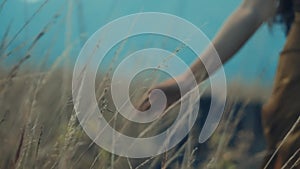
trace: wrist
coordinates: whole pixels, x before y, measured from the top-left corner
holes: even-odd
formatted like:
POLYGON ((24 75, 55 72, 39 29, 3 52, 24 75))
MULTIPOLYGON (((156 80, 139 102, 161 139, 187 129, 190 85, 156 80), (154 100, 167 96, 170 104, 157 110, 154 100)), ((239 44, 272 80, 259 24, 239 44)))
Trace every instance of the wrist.
POLYGON ((177 78, 178 83, 180 84, 177 84, 181 86, 183 91, 181 92, 185 94, 197 86, 197 81, 194 76, 193 73, 187 71, 185 72, 179 76, 177 78))

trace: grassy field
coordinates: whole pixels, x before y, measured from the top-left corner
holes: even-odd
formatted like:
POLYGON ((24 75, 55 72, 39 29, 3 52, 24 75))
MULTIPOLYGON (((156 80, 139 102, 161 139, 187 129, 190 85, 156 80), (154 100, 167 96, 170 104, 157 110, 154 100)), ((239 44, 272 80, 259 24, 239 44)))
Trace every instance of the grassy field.
MULTIPOLYGON (((33 71, 23 68, 14 76, 10 76, 9 72, 2 71, 1 77, 0 125, 1 147, 0 168, 97 168, 188 168, 258 168, 263 157, 265 145, 260 122, 260 115, 261 101, 256 98, 245 98, 229 92, 227 104, 221 123, 211 139, 203 144, 196 143, 208 109, 210 101, 209 95, 202 97, 201 102, 200 114, 191 132, 178 146, 159 156, 145 159, 131 159, 114 155, 102 149, 93 143, 83 131, 76 118, 73 108, 71 93, 71 73, 70 69, 54 68, 44 72, 33 71)), ((112 126, 128 135, 135 136, 147 129, 150 131, 143 136, 149 136, 162 131, 171 124, 176 116, 176 107, 155 125, 149 128, 145 125, 141 125, 127 121, 108 108, 103 113, 112 126)), ((100 107, 111 107, 109 92, 104 93, 106 84, 96 89, 100 107)))
MULTIPOLYGON (((56 14, 35 36, 23 42, 15 41, 36 15, 40 12, 47 1, 42 4, 16 33, 10 33, 10 26, 6 27, 7 32, 0 32, 3 36, 0 43, 0 169, 28 169, 39 168, 52 169, 56 168, 63 169, 127 169, 140 168, 167 169, 200 169, 204 168, 213 169, 240 169, 251 169, 260 167, 265 151, 265 142, 261 125, 260 112, 261 106, 270 92, 263 88, 252 85, 247 86, 236 83, 230 85, 225 111, 221 122, 213 136, 202 145, 197 142, 198 137, 205 120, 210 103, 210 96, 208 90, 201 99, 200 112, 196 122, 189 135, 185 137, 179 145, 167 152, 155 157, 140 159, 132 159, 111 154, 98 146, 85 134, 76 117, 73 107, 71 89, 72 71, 73 65, 71 61, 72 56, 71 51, 72 44, 68 44, 68 34, 66 34, 67 44, 70 48, 66 47, 50 66, 47 62, 50 55, 47 51, 52 51, 51 46, 47 48, 45 53, 36 53, 35 50, 41 41, 51 44, 49 39, 44 38, 58 19, 61 13, 56 14), (40 59, 32 61, 32 57, 40 59)), ((99 106, 102 110, 105 117, 115 129, 131 136, 137 136, 143 133, 143 137, 150 136, 165 130, 176 119, 176 106, 154 125, 133 123, 121 117, 113 108, 109 88, 112 69, 107 72, 100 72, 96 81, 96 94, 99 106)), ((140 95, 135 95, 131 98, 133 102, 139 100, 140 95)), ((6 0, 2 0, 0 7, 0 12, 5 5, 6 0)), ((145 83, 137 80, 134 85, 138 86, 145 83)), ((68 22, 68 16, 63 21, 68 22)))

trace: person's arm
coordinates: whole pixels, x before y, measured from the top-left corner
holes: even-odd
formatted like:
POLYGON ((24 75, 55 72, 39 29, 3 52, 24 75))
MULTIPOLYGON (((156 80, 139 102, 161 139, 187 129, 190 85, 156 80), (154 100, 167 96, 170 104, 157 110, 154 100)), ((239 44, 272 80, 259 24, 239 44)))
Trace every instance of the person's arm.
MULTIPOLYGON (((242 4, 232 14, 223 25, 213 40, 212 43, 214 47, 218 53, 223 64, 227 61, 234 56, 234 55, 245 43, 255 32, 262 24, 263 22, 272 17, 275 12, 276 8, 276 0, 244 0, 242 4)), ((195 76, 198 83, 199 83, 207 78, 207 75, 204 67, 200 59, 198 59, 191 65, 191 69, 195 76)), ((202 59, 206 61, 206 63, 215 64, 215 62, 210 59, 211 48, 208 48, 201 56, 202 59)), ((210 66, 209 64, 205 66, 210 66)), ((219 68, 213 65, 212 66, 219 68)))
MULTIPOLYGON (((227 20, 223 25, 213 40, 212 44, 218 53, 220 57, 222 63, 224 63, 230 59, 245 43, 254 33, 261 25, 261 24, 269 18, 275 13, 276 5, 276 0, 244 0, 243 2, 231 16, 227 20)), ((153 89, 158 89, 162 90, 165 94, 167 98, 167 107, 172 104, 176 101, 181 98, 180 91, 176 82, 174 79, 170 79, 156 86, 152 87, 149 91, 148 95, 150 95, 153 89)), ((197 59, 190 67, 198 83, 201 82, 207 78, 206 70, 200 59, 197 59)), ((216 70, 220 65, 216 66, 214 61, 209 54, 213 52, 212 48, 208 47, 200 57, 204 59, 207 67, 214 67, 216 70)), ((190 90, 189 83, 190 76, 189 78, 186 73, 185 73, 177 77, 178 82, 183 84, 187 88, 183 91, 186 93, 190 90)), ((148 98, 141 103, 139 110, 145 110, 149 108, 150 104, 148 98)))

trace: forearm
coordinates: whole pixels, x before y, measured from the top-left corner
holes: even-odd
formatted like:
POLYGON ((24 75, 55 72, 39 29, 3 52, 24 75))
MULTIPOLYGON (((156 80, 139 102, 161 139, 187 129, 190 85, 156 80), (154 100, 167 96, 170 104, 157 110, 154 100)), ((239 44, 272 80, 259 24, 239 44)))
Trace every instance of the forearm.
POLYGON ((221 65, 215 65, 219 62, 216 62, 212 56, 214 54, 216 49, 222 63, 226 63, 245 43, 254 33, 260 26, 263 22, 259 15, 256 15, 255 12, 250 10, 239 7, 228 19, 215 37, 212 42, 213 47, 209 46, 200 57, 202 60, 198 59, 191 65, 191 69, 198 83, 202 82, 204 80, 208 77, 206 70, 203 64, 204 62, 206 67, 212 68, 213 72, 217 70, 221 65))

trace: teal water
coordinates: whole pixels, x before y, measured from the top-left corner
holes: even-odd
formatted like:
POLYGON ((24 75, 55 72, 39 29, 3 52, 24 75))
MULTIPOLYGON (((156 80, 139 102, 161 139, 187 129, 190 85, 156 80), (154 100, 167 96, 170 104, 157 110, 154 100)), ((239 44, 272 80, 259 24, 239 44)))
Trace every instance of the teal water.
MULTIPOLYGON (((161 12, 173 14, 188 20, 199 28, 211 39, 212 39, 224 21, 239 4, 239 0, 229 0, 225 1, 217 0, 191 0, 187 1, 179 0, 153 0, 149 1, 135 0, 90 0, 86 1, 74 0, 49 0, 40 11, 10 45, 6 50, 10 50, 24 42, 26 42, 27 47, 37 34, 48 24, 50 25, 46 33, 38 42, 32 51, 33 55, 31 62, 38 64, 46 54, 49 55, 49 65, 71 45, 69 58, 73 64, 82 46, 87 39, 91 35, 102 26, 109 22, 122 16, 139 12, 161 12), (55 14, 61 15, 57 19, 53 19, 55 14)), ((245 83, 257 82, 268 85, 272 84, 276 68, 278 56, 284 42, 284 34, 280 26, 276 26, 270 31, 267 26, 263 26, 258 31, 241 50, 225 67, 226 74, 229 80, 241 79, 245 83)), ((9 0, 5 2, 0 14, 0 35, 2 40, 7 27, 11 25, 9 29, 9 38, 12 38, 24 24, 45 1, 43 0, 9 0)), ((131 38, 124 47, 121 53, 122 56, 134 51, 140 49, 150 46, 161 47, 170 50, 174 49, 178 43, 166 40, 160 37, 154 37, 147 36, 131 38)), ((189 63, 193 60, 189 50, 183 50, 180 54, 185 61, 189 63)), ((22 55, 16 55, 8 59, 7 63, 15 62, 19 60, 22 55)), ((110 62, 115 52, 111 52, 107 56, 105 65, 110 62)), ((26 48, 20 50, 20 53, 25 52, 26 48)), ((1 4, 6 0, 1 0, 1 4)))

